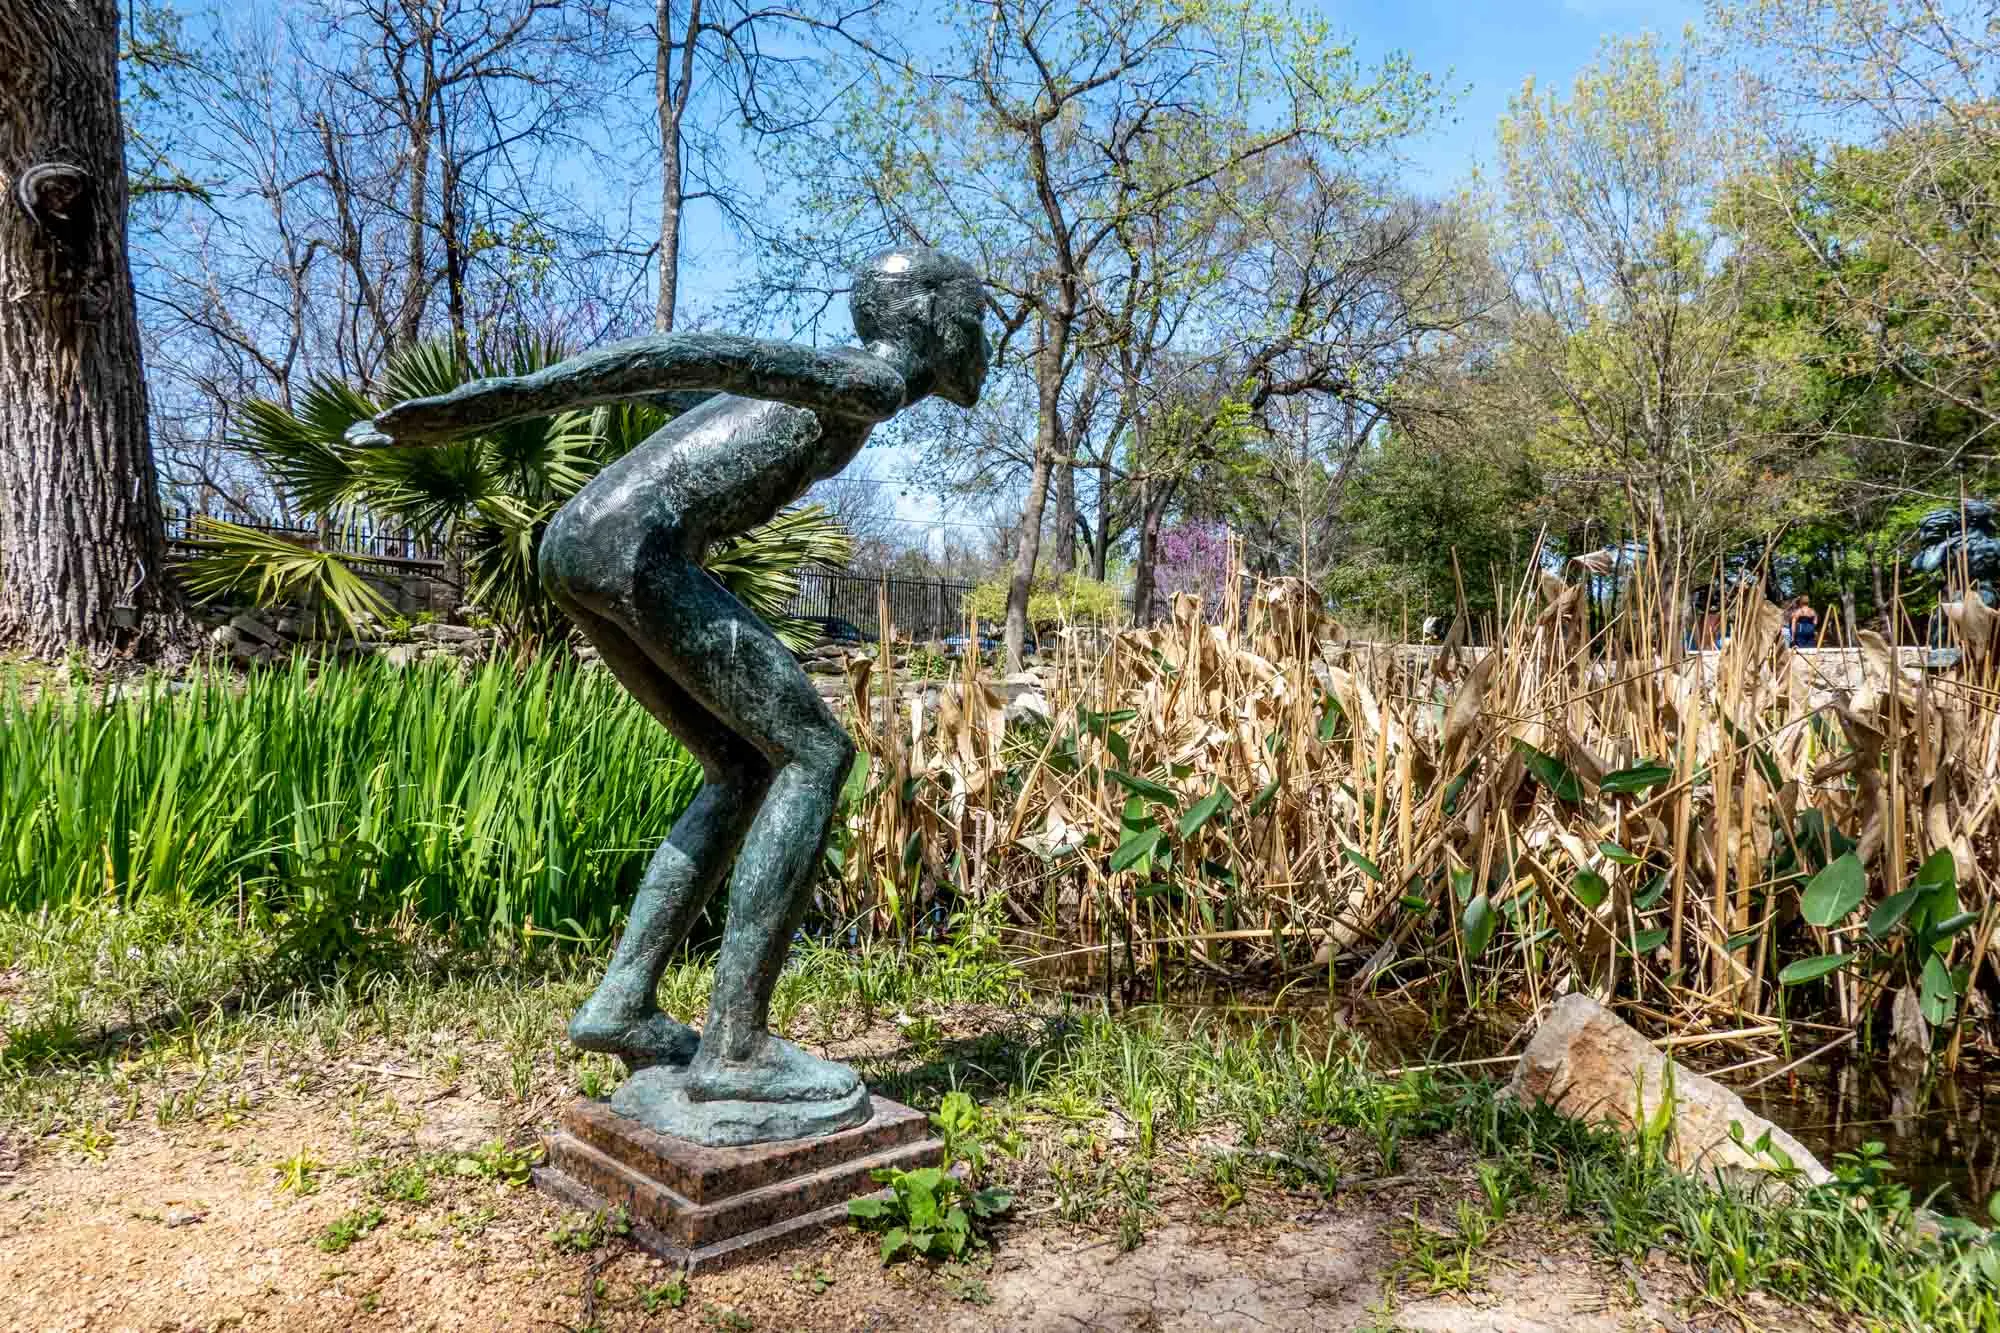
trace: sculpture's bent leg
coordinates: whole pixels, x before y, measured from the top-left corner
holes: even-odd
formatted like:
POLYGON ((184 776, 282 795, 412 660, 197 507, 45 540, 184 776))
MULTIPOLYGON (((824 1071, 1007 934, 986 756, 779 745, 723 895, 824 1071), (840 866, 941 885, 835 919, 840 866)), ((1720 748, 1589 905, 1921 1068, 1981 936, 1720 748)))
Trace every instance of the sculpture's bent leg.
POLYGON ((604 978, 572 1022, 569 1033, 576 1046, 619 1054, 635 1069, 651 1063, 686 1063, 696 1053, 696 1033, 661 1013, 654 994, 670 956, 681 947, 732 861, 770 784, 770 767, 761 754, 714 721, 612 623, 600 621, 585 630, 609 665, 618 652, 629 665, 611 667, 626 687, 673 732, 701 765, 705 782, 651 857, 604 978))
POLYGON ((770 1001, 792 937, 804 918, 837 796, 854 760, 854 745, 789 652, 765 624, 690 559, 654 550, 639 565, 628 616, 633 635, 698 703, 760 751, 772 770, 771 782, 741 848, 730 883, 728 914, 709 1016, 685 1089, 691 1100, 810 1101, 853 1095, 859 1080, 848 1067, 816 1058, 767 1032, 770 1001))
POLYGON ((665 1015, 657 1006, 656 987, 669 958, 683 943, 738 848, 770 783, 770 767, 761 754, 700 707, 615 623, 589 608, 556 578, 549 579, 551 590, 623 686, 690 751, 703 768, 704 784, 650 860, 604 978, 572 1020, 568 1033, 577 1048, 620 1055, 633 1070, 655 1064, 686 1064, 695 1054, 698 1038, 693 1030, 665 1015))

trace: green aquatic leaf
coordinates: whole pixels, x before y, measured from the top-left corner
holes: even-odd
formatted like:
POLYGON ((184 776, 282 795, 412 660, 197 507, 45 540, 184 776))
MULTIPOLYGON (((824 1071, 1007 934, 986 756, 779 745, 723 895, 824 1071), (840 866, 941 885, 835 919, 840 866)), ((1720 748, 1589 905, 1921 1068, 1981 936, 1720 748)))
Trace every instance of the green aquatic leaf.
POLYGON ((1804 891, 1801 906, 1802 914, 1810 924, 1824 928, 1839 924, 1860 905, 1866 894, 1866 877, 1859 856, 1850 852, 1837 859, 1815 875, 1804 891))
POLYGON ((1828 954, 1792 962, 1779 973, 1778 979, 1781 985, 1797 985, 1816 979, 1840 968, 1852 961, 1855 954, 1828 954))
POLYGON ((1485 893, 1480 893, 1466 907, 1461 922, 1465 935, 1466 948, 1469 956, 1475 958, 1482 955, 1490 942, 1496 926, 1496 918, 1489 899, 1485 893))

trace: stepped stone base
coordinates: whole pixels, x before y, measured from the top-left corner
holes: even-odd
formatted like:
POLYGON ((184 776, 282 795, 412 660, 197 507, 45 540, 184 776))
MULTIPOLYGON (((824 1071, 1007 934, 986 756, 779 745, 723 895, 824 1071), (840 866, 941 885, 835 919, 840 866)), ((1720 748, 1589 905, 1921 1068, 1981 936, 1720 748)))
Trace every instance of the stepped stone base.
POLYGON ((573 1207, 589 1211, 624 1207, 632 1223, 632 1238, 656 1256, 690 1270, 711 1270, 806 1239, 821 1227, 844 1219, 850 1200, 882 1192, 869 1173, 878 1168, 910 1169, 938 1163, 943 1151, 921 1112, 876 1096, 871 1118, 860 1126, 829 1135, 735 1147, 709 1147, 655 1133, 599 1101, 580 1100, 569 1107, 558 1130, 546 1139, 547 1164, 533 1172, 536 1186, 573 1207))

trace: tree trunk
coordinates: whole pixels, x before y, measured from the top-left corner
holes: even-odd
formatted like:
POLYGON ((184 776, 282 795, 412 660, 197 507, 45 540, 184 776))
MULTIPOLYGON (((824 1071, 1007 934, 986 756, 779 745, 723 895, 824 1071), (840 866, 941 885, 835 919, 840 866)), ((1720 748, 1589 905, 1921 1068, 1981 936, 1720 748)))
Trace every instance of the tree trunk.
POLYGON ((677 44, 671 36, 671 0, 657 0, 655 93, 658 125, 662 142, 661 215, 659 246, 660 275, 655 324, 657 331, 670 332, 675 327, 681 223, 684 200, 683 166, 679 128, 691 90, 695 45, 700 29, 702 0, 692 0, 684 39, 677 44), (672 58, 678 48, 682 62, 676 87, 672 71, 672 58))
POLYGON ((1097 499, 1097 519, 1090 550, 1090 577, 1101 584, 1106 578, 1110 537, 1111 509, 1111 469, 1108 462, 1100 462, 1098 466, 1097 499))
POLYGON ((1028 604, 1039 553, 1041 530, 1051 471, 1056 457, 1064 354, 1069 326, 1066 316, 1044 318, 1043 341, 1037 359, 1038 418, 1036 447, 1009 587, 1004 634, 1007 666, 1011 672, 1020 670, 1026 637, 1028 604))
POLYGON ((1871 589, 1879 623, 1878 628, 1891 645, 1897 643, 1893 609, 1889 604, 1889 599, 1885 588, 1882 565, 1879 556, 1871 552, 1869 560, 1871 589))
POLYGON ((397 348, 409 347, 419 340, 430 288, 425 261, 428 220, 429 175, 432 140, 431 114, 433 101, 434 67, 430 34, 425 33, 424 81, 417 95, 410 128, 411 141, 406 232, 405 285, 396 336, 397 348))
POLYGON ((1055 494, 1054 543, 1052 554, 1052 566, 1055 574, 1072 573, 1076 565, 1076 546, 1077 510, 1074 461, 1070 458, 1059 458, 1054 465, 1055 494))
POLYGON ((1133 617, 1135 625, 1144 626, 1154 623, 1153 604, 1156 598, 1156 574, 1159 538, 1172 489, 1159 481, 1148 480, 1141 483, 1140 494, 1141 512, 1134 572, 1133 617))
POLYGON ((134 295, 126 247, 128 202, 118 81, 118 11, 114 0, 9 0, 0 10, 0 294, 0 461, 0 531, 0 640, 47 658, 78 649, 101 661, 113 651, 184 651, 192 633, 181 602, 165 573, 165 532, 151 449, 134 295))
MULTIPOLYGON (((453 162, 449 137, 441 132, 441 158, 440 223, 444 251, 448 315, 455 354, 463 364, 471 360, 469 322, 466 299, 467 254, 457 206, 460 186, 457 165, 453 162)), ((440 106, 439 124, 444 124, 440 106)))

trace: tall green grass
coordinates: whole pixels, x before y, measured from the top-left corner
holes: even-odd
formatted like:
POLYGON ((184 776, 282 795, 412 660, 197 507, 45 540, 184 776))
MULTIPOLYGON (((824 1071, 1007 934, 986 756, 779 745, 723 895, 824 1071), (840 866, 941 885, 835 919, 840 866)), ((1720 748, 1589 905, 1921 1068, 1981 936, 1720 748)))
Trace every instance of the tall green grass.
POLYGON ((699 767, 607 674, 543 661, 523 668, 493 663, 463 674, 449 663, 398 670, 380 663, 326 667, 299 659, 285 669, 193 679, 170 691, 162 681, 114 703, 96 703, 85 693, 0 691, 0 910, 60 908, 94 900, 239 904, 243 912, 276 913, 299 931, 339 934, 363 922, 402 917, 455 923, 476 936, 518 931, 531 923, 566 933, 602 935, 629 897, 650 851, 699 786, 699 767))

